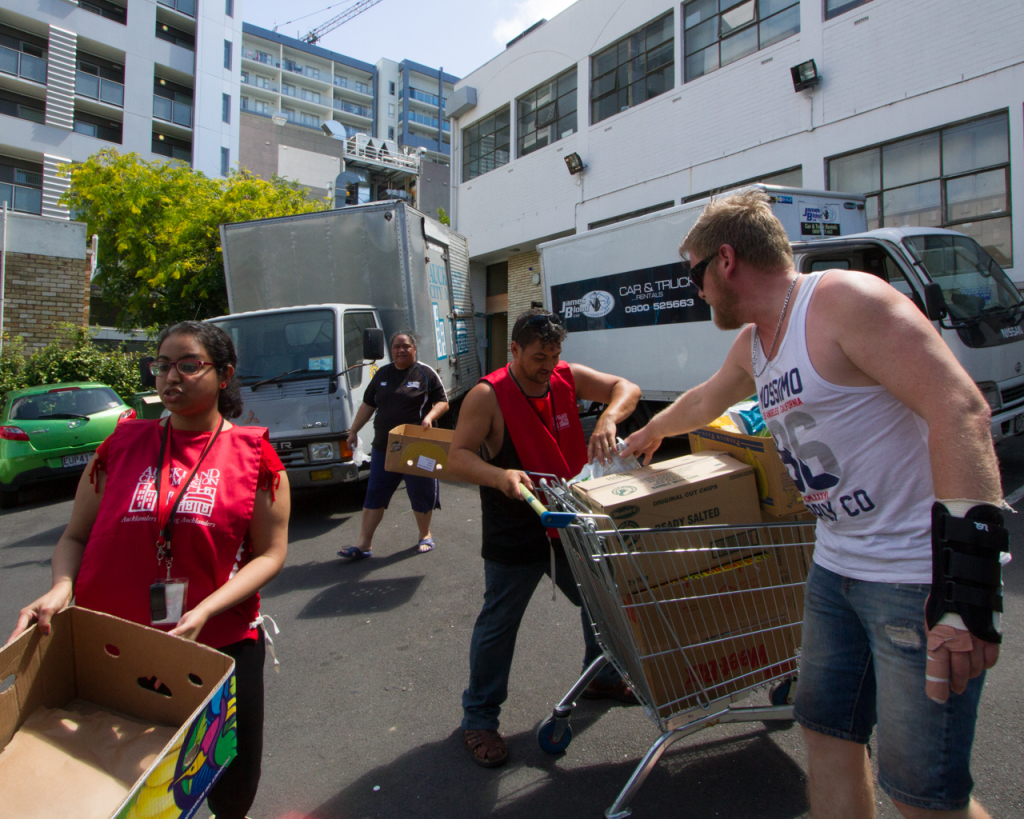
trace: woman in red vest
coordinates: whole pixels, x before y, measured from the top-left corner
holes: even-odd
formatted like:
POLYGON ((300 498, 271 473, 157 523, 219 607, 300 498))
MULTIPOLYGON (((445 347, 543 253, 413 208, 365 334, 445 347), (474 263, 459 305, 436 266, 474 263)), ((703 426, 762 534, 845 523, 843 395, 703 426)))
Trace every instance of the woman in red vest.
POLYGON ((235 426, 226 419, 240 416, 243 404, 234 371, 238 359, 229 336, 212 324, 184 321, 165 330, 158 341, 158 356, 151 366, 161 400, 170 412, 168 419, 123 421, 101 446, 79 483, 69 525, 58 542, 52 562, 53 587, 22 611, 12 639, 36 620, 42 633, 49 633, 51 616, 70 603, 103 612, 209 645, 235 658, 238 755, 209 793, 208 806, 219 819, 242 819, 253 802, 260 777, 263 725, 263 667, 265 655, 258 590, 278 574, 286 558, 290 495, 285 469, 269 444, 266 429, 235 426))

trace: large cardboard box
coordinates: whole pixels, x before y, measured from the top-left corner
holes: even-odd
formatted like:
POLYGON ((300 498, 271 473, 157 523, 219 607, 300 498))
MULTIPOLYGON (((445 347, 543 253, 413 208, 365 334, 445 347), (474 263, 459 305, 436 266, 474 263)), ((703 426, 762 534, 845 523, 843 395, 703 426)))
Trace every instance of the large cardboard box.
POLYGON ((574 485, 573 490, 593 512, 609 516, 623 537, 622 542, 610 538, 607 555, 621 594, 666 584, 719 564, 728 554, 734 558, 758 546, 756 528, 760 515, 753 469, 724 453, 710 452, 675 459, 574 485), (749 529, 729 530, 705 530, 691 534, 666 531, 672 528, 718 524, 735 525, 751 524, 749 529), (637 529, 654 531, 631 533, 637 529))
POLYGON ((49 637, 32 627, 0 652, 0 813, 21 819, 74 816, 78 819, 126 819, 191 817, 200 808, 210 788, 236 754, 234 661, 215 650, 113 617, 83 609, 69 608, 54 616, 49 637))
POLYGON ((385 465, 387 471, 446 480, 455 480, 448 474, 448 451, 455 431, 437 428, 424 429, 419 424, 405 424, 393 428, 389 434, 385 465))
POLYGON ((704 427, 688 434, 691 452, 719 451, 728 453, 741 462, 750 465, 755 471, 758 493, 761 507, 772 515, 782 516, 805 511, 800 492, 782 461, 772 438, 755 437, 708 427, 704 427))

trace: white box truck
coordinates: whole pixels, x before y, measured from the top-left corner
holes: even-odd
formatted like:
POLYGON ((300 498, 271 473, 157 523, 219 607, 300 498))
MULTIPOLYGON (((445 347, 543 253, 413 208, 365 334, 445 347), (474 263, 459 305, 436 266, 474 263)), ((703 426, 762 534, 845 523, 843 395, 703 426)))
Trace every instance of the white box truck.
MULTIPOLYGON (((452 402, 463 396, 479 379, 465 238, 402 202, 386 201, 309 214, 221 225, 221 237, 230 314, 209 320, 230 333, 238 354, 244 411, 238 423, 265 426, 295 488, 357 480, 367 475, 345 443, 351 424, 378 363, 390 361, 384 339, 400 329, 411 329, 419 336, 418 359, 437 370, 452 402)), ((369 455, 371 432, 360 434, 364 454, 369 455)))
MULTIPOLYGON (((643 401, 623 432, 638 427, 667 402, 710 377, 721 365, 736 334, 717 330, 711 320, 711 311, 684 273, 677 248, 708 202, 704 199, 540 245, 547 308, 559 314, 570 334, 563 349, 563 358, 629 377, 643 390, 643 401)), ((882 277, 913 301, 932 321, 993 408, 992 433, 996 442, 1024 431, 1024 307, 1017 289, 991 257, 971 238, 954 231, 913 227, 867 230, 863 195, 755 185, 767 193, 791 240, 796 267, 801 272, 835 268, 861 270, 882 277)))

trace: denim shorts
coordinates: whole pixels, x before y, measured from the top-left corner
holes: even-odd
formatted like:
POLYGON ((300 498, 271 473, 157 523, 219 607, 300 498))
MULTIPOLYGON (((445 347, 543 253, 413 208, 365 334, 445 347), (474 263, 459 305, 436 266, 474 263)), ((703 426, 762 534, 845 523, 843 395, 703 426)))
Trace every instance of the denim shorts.
POLYGON ((370 509, 387 508, 394 493, 404 478, 411 506, 414 511, 420 513, 428 513, 440 508, 438 480, 431 478, 386 471, 384 467, 386 457, 385 453, 371 446, 371 468, 363 507, 370 509))
POLYGON ((876 725, 880 787, 893 799, 916 808, 957 811, 967 806, 973 786, 969 768, 978 705, 985 675, 972 679, 963 695, 951 695, 943 705, 932 702, 925 694, 926 640, 924 626, 924 607, 931 585, 878 583, 850 579, 813 564, 807 583, 802 646, 794 716, 806 729, 866 745, 876 725))

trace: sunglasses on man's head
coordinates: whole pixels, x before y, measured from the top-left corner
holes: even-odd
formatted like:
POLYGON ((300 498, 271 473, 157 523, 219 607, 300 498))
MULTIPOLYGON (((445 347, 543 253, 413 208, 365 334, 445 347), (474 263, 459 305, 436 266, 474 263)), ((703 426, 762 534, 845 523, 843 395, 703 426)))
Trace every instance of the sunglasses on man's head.
POLYGON ((688 260, 684 260, 683 265, 683 271, 689 278, 692 284, 698 289, 703 291, 704 277, 707 267, 712 260, 718 255, 718 251, 715 252, 696 264, 691 266, 688 260))
POLYGON ((549 313, 551 314, 537 314, 528 318, 516 335, 520 337, 522 333, 527 327, 536 328, 545 328, 549 326, 561 327, 561 322, 557 314, 549 313))

